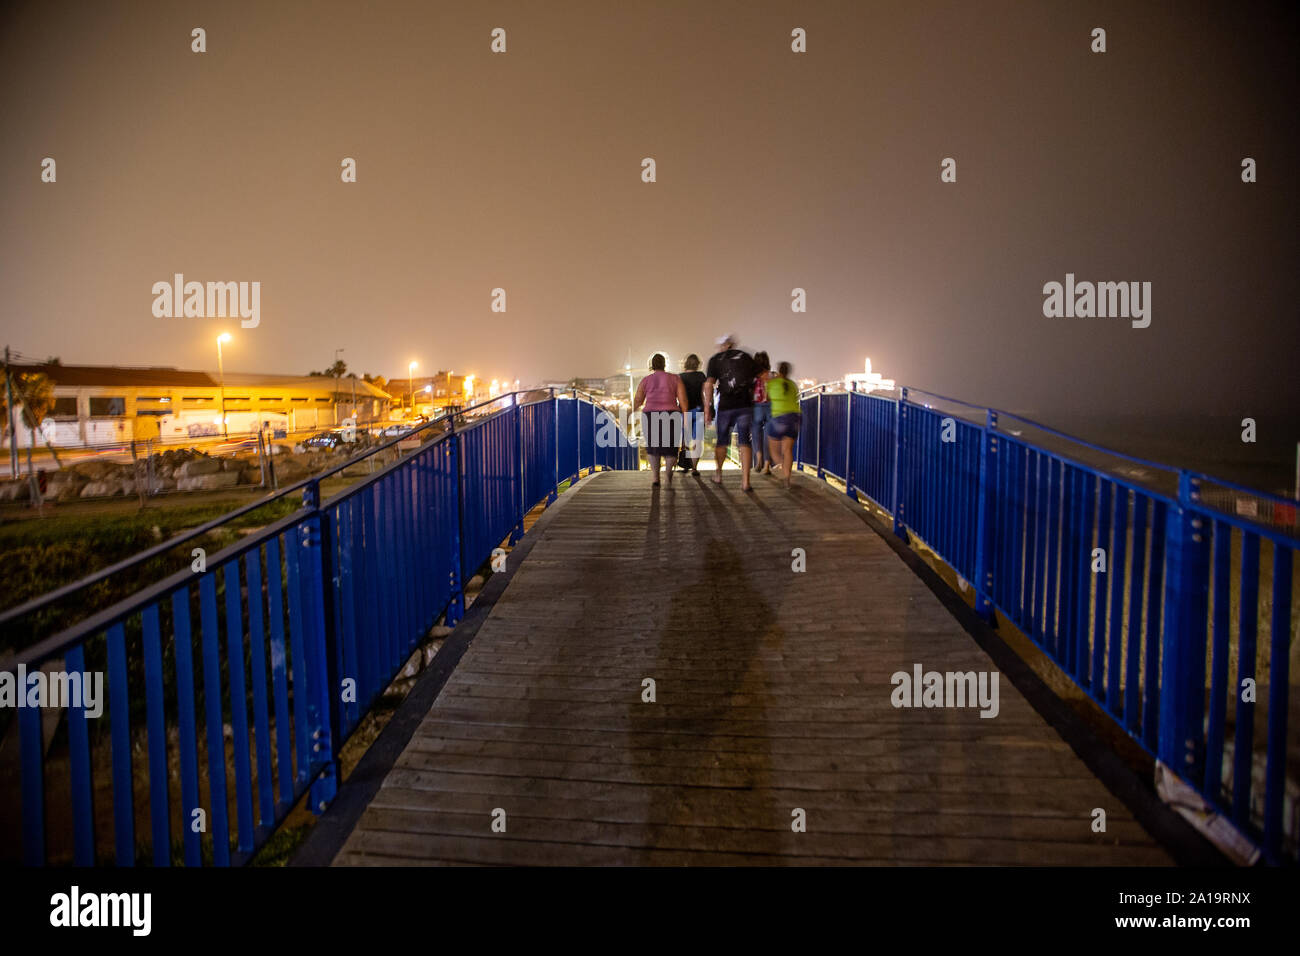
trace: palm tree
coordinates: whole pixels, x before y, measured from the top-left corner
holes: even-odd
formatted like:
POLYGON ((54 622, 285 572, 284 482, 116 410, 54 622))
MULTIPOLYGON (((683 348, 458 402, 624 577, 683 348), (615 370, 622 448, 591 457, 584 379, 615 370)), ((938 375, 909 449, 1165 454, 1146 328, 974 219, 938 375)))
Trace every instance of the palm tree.
MULTIPOLYGON (((21 405, 23 422, 29 429, 31 437, 27 452, 29 478, 33 503, 40 503, 39 487, 36 481, 33 457, 33 451, 36 441, 37 430, 54 405, 54 382, 42 373, 17 373, 12 376, 12 384, 17 400, 21 405)), ((46 445, 50 450, 58 467, 62 467, 56 451, 47 440, 46 445)), ((8 416, 8 410, 6 406, 4 410, 6 421, 8 416)), ((12 440, 16 440, 16 436, 11 436, 12 440)))

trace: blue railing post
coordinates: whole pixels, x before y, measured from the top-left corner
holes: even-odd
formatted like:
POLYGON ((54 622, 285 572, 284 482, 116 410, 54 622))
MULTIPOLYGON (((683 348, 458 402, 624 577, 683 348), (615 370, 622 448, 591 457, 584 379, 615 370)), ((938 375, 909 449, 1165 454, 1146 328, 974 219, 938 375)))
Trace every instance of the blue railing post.
POLYGON ((520 394, 517 390, 512 396, 515 440, 515 457, 513 473, 515 489, 516 521, 509 538, 509 544, 513 546, 524 534, 524 511, 525 479, 522 434, 522 409, 520 405, 520 394))
POLYGON ((904 429, 906 422, 906 406, 908 390, 905 386, 900 391, 900 397, 895 407, 895 441, 893 479, 893 505, 892 509, 894 533, 906 540, 906 524, 904 512, 904 483, 906 479, 903 462, 905 445, 904 438, 904 429))
MULTIPOLYGON (((804 469, 803 448, 802 447, 804 438, 805 430, 801 427, 799 433, 796 438, 793 459, 793 463, 795 470, 802 472, 804 469)), ((800 414, 801 425, 804 420, 804 399, 801 393, 797 397, 800 414)))
POLYGON ((446 442, 454 496, 453 508, 455 515, 449 559, 451 597, 445 616, 445 626, 455 627, 464 616, 463 587, 463 573, 461 558, 461 544, 464 532, 463 493, 461 473, 460 436, 455 430, 454 415, 449 421, 449 431, 446 442))
POLYGON ((997 413, 991 409, 986 409, 986 421, 981 433, 975 565, 975 611, 988 619, 992 614, 992 598, 994 575, 992 556, 995 552, 993 544, 995 525, 994 521, 995 495, 990 492, 997 463, 994 457, 998 452, 997 413))
POLYGON ((313 813, 321 814, 337 794, 338 770, 335 743, 341 739, 341 688, 336 684, 337 672, 333 665, 335 641, 332 593, 336 584, 330 550, 331 535, 327 518, 320 510, 320 490, 318 481, 312 481, 303 489, 303 505, 312 512, 301 524, 302 557, 299 566, 304 577, 304 641, 306 678, 308 698, 307 711, 310 728, 313 766, 319 765, 320 769, 311 786, 310 806, 313 813))
POLYGON ((847 495, 857 501, 855 482, 856 475, 853 464, 853 398, 857 390, 855 382, 851 382, 846 395, 845 429, 846 433, 845 454, 844 477, 847 495))
POLYGON ((817 411, 816 448, 816 476, 824 481, 826 480, 821 461, 821 443, 820 439, 821 435, 822 413, 822 395, 824 391, 824 386, 819 386, 817 394, 817 411))
POLYGON ((1204 759, 1204 732, 1203 723, 1209 570, 1209 548, 1204 519, 1193 507, 1199 497, 1199 482, 1186 469, 1179 472, 1178 508, 1169 515, 1166 525, 1165 565, 1159 727, 1157 755, 1169 768, 1193 783, 1199 782, 1204 759))
POLYGON ((558 498, 560 481, 559 430, 558 405, 559 399, 553 387, 549 391, 552 408, 553 424, 554 476, 553 488, 547 498, 548 506, 558 498))
POLYGON ((575 409, 575 440, 574 444, 575 456, 575 469, 570 480, 571 485, 577 482, 581 474, 581 430, 580 426, 581 410, 581 401, 578 394, 578 390, 573 388, 573 398, 575 409))

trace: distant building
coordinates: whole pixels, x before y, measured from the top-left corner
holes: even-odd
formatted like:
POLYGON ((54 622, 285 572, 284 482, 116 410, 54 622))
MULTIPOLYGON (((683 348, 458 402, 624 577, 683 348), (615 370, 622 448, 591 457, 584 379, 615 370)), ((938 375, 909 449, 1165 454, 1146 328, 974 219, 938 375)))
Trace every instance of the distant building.
MULTIPOLYGON (((43 373, 54 383, 54 404, 41 427, 37 445, 47 442, 55 446, 100 445, 152 439, 173 442, 222 434, 222 383, 217 373, 169 368, 14 364, 14 373, 43 373)), ((231 435, 254 433, 263 423, 275 431, 292 432, 333 427, 352 417, 359 423, 384 419, 390 398, 387 392, 358 378, 225 373, 224 380, 226 431, 231 435)), ((19 448, 30 443, 30 433, 17 413, 19 448)), ((3 422, 5 448, 9 444, 8 421, 3 422)))
POLYGON ((451 405, 467 405, 474 389, 481 386, 472 376, 459 375, 443 370, 432 376, 398 377, 388 381, 388 388, 392 395, 396 406, 409 409, 413 401, 415 413, 427 415, 451 405), (470 384, 470 390, 465 389, 467 380, 470 384))

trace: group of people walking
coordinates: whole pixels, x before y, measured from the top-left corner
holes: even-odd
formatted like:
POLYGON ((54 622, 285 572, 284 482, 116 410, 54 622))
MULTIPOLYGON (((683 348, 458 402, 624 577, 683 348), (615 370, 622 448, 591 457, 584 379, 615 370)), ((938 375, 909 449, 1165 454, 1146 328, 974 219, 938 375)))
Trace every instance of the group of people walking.
POLYGON ((799 434, 800 409, 797 383, 790 379, 791 364, 781 361, 774 372, 766 351, 752 355, 739 347, 735 336, 728 334, 717 341, 718 350, 701 373, 698 355, 687 355, 681 375, 667 372, 665 355, 657 353, 651 358, 651 373, 641 381, 635 394, 633 410, 643 409, 642 430, 654 486, 659 486, 661 462, 668 466, 664 480, 671 487, 675 466, 697 476, 705 429, 716 422, 715 471, 711 480, 722 485, 722 470, 734 432, 739 446, 742 491, 751 491, 751 471, 779 475, 788 489, 791 483, 794 443, 799 434))

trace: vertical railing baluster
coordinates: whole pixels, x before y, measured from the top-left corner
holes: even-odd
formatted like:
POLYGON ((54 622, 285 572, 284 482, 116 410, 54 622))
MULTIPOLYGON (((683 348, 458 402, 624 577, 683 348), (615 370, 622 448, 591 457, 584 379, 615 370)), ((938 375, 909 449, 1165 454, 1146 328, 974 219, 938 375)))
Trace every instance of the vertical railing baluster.
POLYGON ((893 521, 893 533, 906 539, 903 493, 904 471, 904 428, 906 420, 906 405, 908 389, 903 387, 895 407, 894 459, 892 481, 892 496, 891 509, 893 521))
MULTIPOLYGON (((170 826, 168 792, 167 742, 164 707, 164 689, 158 604, 152 603, 142 611, 142 653, 144 667, 149 778, 152 857, 155 866, 170 866, 170 826)), ((69 710, 69 727, 75 715, 69 710)))
POLYGON ((1256 680, 1256 666, 1260 542, 1257 534, 1243 531, 1240 564, 1240 581, 1238 595, 1238 673, 1237 686, 1233 688, 1235 721, 1232 813, 1234 820, 1241 826, 1249 825, 1253 759, 1255 703, 1242 701, 1245 682, 1256 680))
POLYGON ((1166 525, 1168 567, 1164 576, 1164 624, 1161 645, 1160 717, 1157 754, 1168 767, 1189 780, 1198 779, 1204 755, 1203 700, 1205 681, 1205 648, 1208 611, 1208 546, 1201 516, 1193 509, 1197 486, 1187 470, 1179 474, 1178 504, 1166 525))
POLYGON ((236 785, 236 846, 240 854, 251 852, 254 840, 249 735, 243 647, 243 628, 239 567, 238 561, 229 561, 221 569, 225 592, 227 645, 226 660, 230 692, 232 739, 232 756, 236 785))
POLYGON ((1213 599, 1209 706, 1203 791, 1216 803, 1221 803, 1223 758, 1226 724, 1226 712, 1230 655, 1231 532, 1231 526, 1224 521, 1215 521, 1212 526, 1213 542, 1213 599))
MULTIPOLYGON (((83 693, 82 700, 71 703, 68 709, 68 731, 73 835, 74 843, 74 864, 83 867, 94 866, 96 859, 94 834, 93 785, 89 748, 89 738, 83 693)), ((70 673, 86 674, 84 645, 79 643, 68 650, 66 661, 70 673)))
POLYGON ((1264 814, 1264 849, 1270 862, 1280 863, 1284 836, 1284 813, 1287 759, 1287 734, 1292 586, 1293 550, 1275 539, 1272 544, 1273 571, 1270 643, 1264 814))
POLYGON ((451 512, 454 518, 450 523, 452 530, 449 552, 451 597, 446 616, 446 626, 455 627, 463 617, 463 580, 461 559, 462 539, 464 533, 463 488, 461 473, 460 454, 461 434, 452 428, 445 442, 447 447, 450 484, 453 498, 451 512))
POLYGON ((197 725, 195 703, 192 633, 190 607, 190 588, 186 584, 172 595, 173 642, 177 680, 177 707, 178 741, 181 793, 181 824, 184 862, 186 866, 200 866, 202 862, 201 835, 194 826, 195 811, 202 809, 199 782, 197 725))
POLYGON ((263 594, 261 568, 261 547, 256 547, 244 555, 247 586, 251 675, 253 694, 254 731, 257 767, 258 824, 267 833, 275 824, 276 814, 273 790, 266 665, 266 632, 263 611, 263 594))
POLYGON ((209 820, 214 862, 217 866, 229 866, 230 858, 226 766, 223 724, 222 689, 220 680, 221 662, 215 579, 215 570, 204 572, 200 580, 200 612, 203 682, 210 799, 209 820))
POLYGON ((993 551, 995 527, 1000 517, 995 510, 995 496, 990 489, 994 484, 995 470, 1000 463, 997 431, 997 413, 991 409, 986 409, 985 423, 980 433, 981 439, 978 480, 978 508, 975 547, 975 573, 972 583, 975 588, 975 611, 983 616, 991 617, 993 604, 991 598, 994 590, 995 574, 991 559, 993 551))

